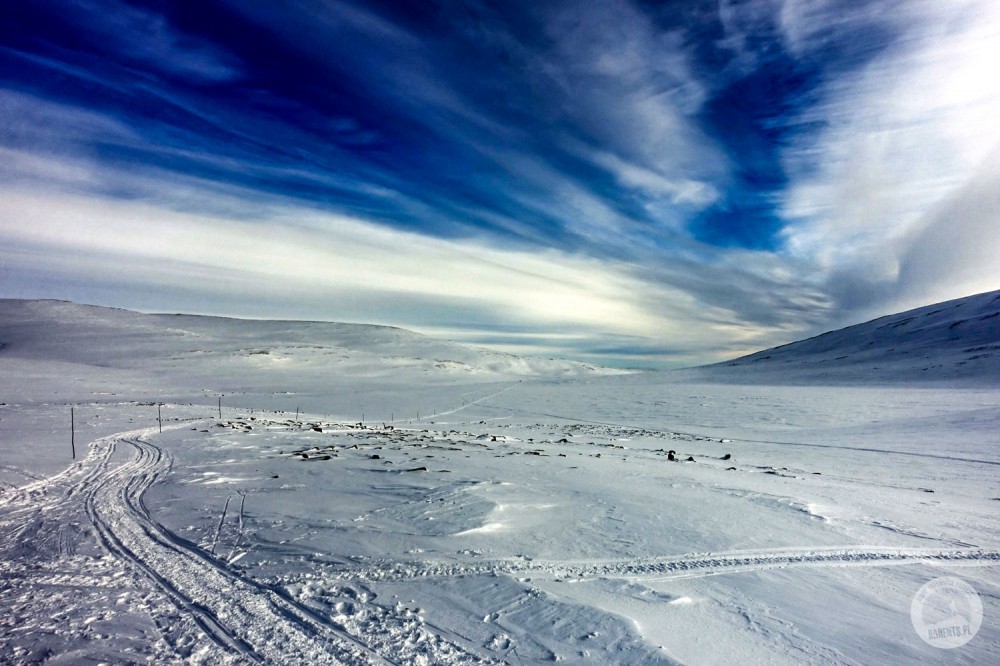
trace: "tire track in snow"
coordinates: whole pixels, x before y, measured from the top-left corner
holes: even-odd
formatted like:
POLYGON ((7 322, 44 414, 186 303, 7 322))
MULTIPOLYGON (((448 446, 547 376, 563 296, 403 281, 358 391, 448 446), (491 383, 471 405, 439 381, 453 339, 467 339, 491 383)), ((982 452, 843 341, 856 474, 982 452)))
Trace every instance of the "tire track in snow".
POLYGON ((508 575, 512 576, 583 580, 593 578, 624 578, 667 579, 716 575, 803 566, 882 566, 921 563, 950 566, 1000 566, 1000 549, 923 549, 880 547, 847 547, 843 548, 796 548, 762 551, 738 551, 666 557, 613 560, 569 561, 516 560, 475 561, 466 563, 447 562, 413 563, 379 563, 336 573, 341 579, 392 580, 479 575, 508 575))
POLYGON ((580 563, 568 566, 550 565, 542 569, 552 576, 566 578, 617 577, 658 578, 678 578, 758 571, 767 569, 806 566, 878 566, 926 563, 941 565, 1000 565, 1000 550, 968 549, 908 549, 877 547, 834 549, 793 549, 770 551, 753 551, 711 554, 700 556, 673 558, 655 558, 647 560, 580 563))
MULTIPOLYGON (((144 654, 146 659, 160 663, 174 662, 191 656, 184 643, 198 634, 193 620, 168 611, 173 617, 168 627, 154 610, 170 604, 157 589, 142 584, 140 577, 130 576, 113 557, 105 556, 88 518, 84 498, 97 487, 102 475, 110 474, 116 460, 112 460, 115 438, 146 433, 148 429, 98 439, 90 443, 85 456, 56 474, 24 485, 0 499, 0 608, 9 617, 22 617, 25 633, 0 635, 0 652, 22 657, 34 650, 52 651, 52 645, 89 645, 96 638, 89 625, 93 618, 115 621, 135 622, 136 636, 123 637, 122 646, 130 646, 111 660, 128 660, 127 655, 144 654)), ((200 651, 200 656, 225 664, 226 654, 210 644, 200 651)), ((105 643, 96 648, 96 654, 114 653, 118 648, 105 643)))
POLYGON ((287 664, 388 664, 401 657, 408 660, 419 655, 433 662, 462 663, 485 663, 481 659, 444 640, 428 641, 417 655, 405 650, 406 628, 394 635, 391 627, 377 627, 384 636, 354 636, 341 625, 314 612, 278 588, 265 586, 243 577, 186 540, 177 537, 154 520, 143 501, 144 494, 173 464, 167 453, 133 433, 107 441, 103 458, 78 486, 77 493, 84 496, 88 517, 107 549, 142 572, 166 594, 180 610, 193 619, 213 642, 244 661, 287 664), (119 442, 132 446, 136 457, 108 472, 110 458, 119 442), (372 640, 378 644, 385 657, 367 645, 372 640))
POLYGON ((107 457, 111 456, 118 441, 128 443, 137 451, 134 458, 84 489, 87 511, 93 525, 108 549, 143 572, 217 644, 251 661, 266 663, 329 663, 335 653, 339 663, 387 663, 350 638, 328 635, 336 633, 282 603, 280 597, 236 575, 171 535, 152 520, 142 501, 142 496, 171 466, 170 459, 158 448, 137 437, 116 439, 108 449, 107 457))

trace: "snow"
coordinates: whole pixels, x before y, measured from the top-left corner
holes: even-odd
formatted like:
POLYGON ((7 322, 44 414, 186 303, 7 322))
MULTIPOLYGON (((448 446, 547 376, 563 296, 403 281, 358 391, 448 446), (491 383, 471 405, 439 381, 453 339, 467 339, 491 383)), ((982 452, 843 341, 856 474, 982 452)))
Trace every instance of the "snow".
POLYGON ((693 371, 700 378, 718 381, 815 384, 820 383, 876 384, 946 382, 968 385, 996 385, 1000 369, 1000 290, 932 305, 885 317, 693 371))
POLYGON ((1000 663, 1000 523, 1000 378, 986 358, 954 367, 957 349, 1000 344, 985 318, 995 293, 947 305, 951 313, 920 315, 934 324, 905 334, 904 317, 780 350, 781 358, 694 371, 617 375, 567 362, 520 359, 434 341, 398 329, 139 314, 53 302, 0 301, 0 591, 0 652, 5 663, 549 663, 1000 663), (911 601, 924 583, 941 576, 957 576, 978 591, 986 617, 975 638, 947 651, 922 641, 910 623, 911 601), (866 361, 811 379, 797 367, 861 346, 882 348, 880 381, 869 382, 866 361), (936 375, 887 358, 906 345, 935 357, 936 375), (77 459, 70 460, 69 407, 75 411, 77 459), (963 328, 976 340, 949 339, 963 328))

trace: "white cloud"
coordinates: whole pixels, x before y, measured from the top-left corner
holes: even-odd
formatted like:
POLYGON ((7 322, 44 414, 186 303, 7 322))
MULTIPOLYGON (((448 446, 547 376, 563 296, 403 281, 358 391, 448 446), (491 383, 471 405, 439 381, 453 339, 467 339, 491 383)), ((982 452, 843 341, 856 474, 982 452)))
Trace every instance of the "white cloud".
POLYGON ((653 170, 622 159, 610 153, 595 150, 591 154, 591 159, 611 173, 622 186, 641 191, 654 199, 663 198, 675 205, 687 205, 702 209, 715 202, 720 196, 716 188, 709 184, 688 178, 671 179, 653 170))
MULTIPOLYGON (((814 263, 829 282, 830 291, 846 306, 862 311, 877 304, 881 311, 894 306, 905 292, 918 299, 903 281, 914 283, 917 264, 930 271, 934 262, 910 262, 905 277, 901 267, 919 234, 935 236, 937 245, 928 251, 945 255, 964 252, 954 248, 976 242, 983 234, 929 232, 930 226, 948 224, 967 233, 995 223, 995 211, 960 200, 980 194, 983 190, 970 184, 997 159, 1000 138, 1000 79, 995 72, 1000 62, 1000 4, 987 0, 964 0, 960 2, 911 2, 881 18, 902 36, 887 52, 853 76, 832 82, 822 91, 826 99, 810 117, 828 125, 818 137, 799 144, 787 156, 792 180, 783 212, 790 225, 783 232, 789 254, 814 263), (968 218, 941 220, 940 213, 943 207, 968 218)), ((948 297, 962 296, 969 282, 959 277, 957 263, 946 271, 943 264, 933 269, 938 293, 948 297)), ((794 38, 798 44, 814 33, 806 20, 817 21, 823 7, 832 13, 841 9, 812 2, 814 12, 796 16, 794 38)), ((991 263, 983 264, 980 286, 1000 285, 1000 275, 991 263)))
POLYGON ((43 152, 47 150, 64 150, 68 145, 79 151, 81 146, 95 137, 99 137, 103 140, 134 144, 140 138, 136 132, 123 123, 105 114, 73 106, 50 102, 35 96, 0 87, 0 140, 5 144, 27 144, 35 152, 43 152))
POLYGON ((78 160, 62 160, 56 161, 33 152, 0 146, 0 177, 8 181, 19 180, 30 182, 42 179, 51 184, 57 183, 65 187, 91 187, 97 184, 98 180, 92 168, 85 163, 78 160))
POLYGON ((96 3, 85 0, 77 0, 69 11, 78 12, 77 20, 87 25, 81 25, 105 44, 110 44, 125 57, 158 71, 166 71, 209 82, 220 82, 239 78, 239 66, 234 57, 213 44, 189 35, 181 35, 159 14, 150 13, 121 2, 109 7, 107 2, 96 3))
POLYGON ((921 230, 911 236, 900 258, 900 296, 907 304, 915 306, 963 295, 995 290, 1000 284, 1000 148, 986 158, 970 181, 934 210, 921 230))
MULTIPOLYGON (((173 212, 142 203, 77 197, 16 189, 7 193, 0 204, 0 240, 8 249, 9 268, 16 268, 17 254, 10 248, 29 248, 57 270, 64 270, 82 282, 115 279, 138 289, 148 286, 200 292, 207 303, 236 301, 258 295, 270 299, 281 293, 311 302, 361 295, 370 303, 350 314, 374 321, 394 320, 400 313, 384 311, 382 302, 416 297, 453 308, 456 321, 481 316, 482 309, 513 325, 582 331, 592 335, 632 335, 653 339, 666 335, 703 343, 704 331, 684 331, 689 322, 673 320, 662 311, 644 308, 651 289, 620 266, 555 251, 525 252, 495 249, 474 243, 442 240, 380 227, 359 220, 301 210, 288 210, 265 221, 241 221, 173 212)), ((323 317, 337 317, 337 312, 325 312, 323 317)))
POLYGON ((539 69, 547 74, 553 85, 552 104, 615 158, 671 183, 711 181, 723 176, 729 167, 728 160, 712 139, 705 135, 694 118, 710 92, 697 74, 679 33, 664 32, 627 0, 589 4, 584 12, 575 3, 550 13, 546 27, 554 47, 544 54, 539 69))
POLYGON ((783 33, 785 47, 795 55, 805 58, 824 53, 836 39, 864 39, 866 29, 884 22, 903 19, 915 4, 914 0, 881 0, 877 2, 854 2, 848 7, 840 0, 777 0, 766 4, 775 11, 778 23, 783 33))

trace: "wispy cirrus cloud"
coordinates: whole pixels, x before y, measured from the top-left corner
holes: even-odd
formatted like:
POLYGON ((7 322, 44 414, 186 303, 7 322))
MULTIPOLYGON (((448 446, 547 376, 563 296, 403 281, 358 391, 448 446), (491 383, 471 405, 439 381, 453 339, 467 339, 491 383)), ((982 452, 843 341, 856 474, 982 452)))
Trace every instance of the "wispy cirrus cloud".
POLYGON ((377 0, 306 2, 287 5, 210 0, 169 4, 55 0, 42 6, 0 9, 0 179, 10 200, 2 220, 5 294, 89 293, 132 304, 149 292, 162 307, 267 315, 346 318, 449 331, 465 339, 605 360, 685 363, 748 351, 892 309, 998 286, 1000 270, 982 248, 997 240, 995 189, 1000 91, 993 75, 1000 14, 986 0, 838 3, 821 0, 656 4, 622 0, 593 4, 462 1, 419 6, 377 0), (270 262, 265 245, 294 255, 285 238, 296 238, 308 260, 270 262), (119 265, 146 268, 116 286, 104 262, 111 255, 119 265), (184 237, 206 238, 241 252, 188 251, 184 237), (252 298, 272 287, 301 294, 297 310, 278 297, 252 298), (157 221, 155 257, 141 247, 147 219, 157 221), (189 281, 184 272, 240 278, 189 281), (110 212, 103 232, 98 211, 110 212))
POLYGON ((996 288, 999 276, 994 265, 976 262, 978 279, 957 278, 954 262, 924 261, 920 271, 902 268, 914 252, 923 256, 965 254, 977 247, 996 246, 1000 210, 985 183, 996 183, 1000 138, 1000 85, 992 67, 1000 60, 1000 13, 995 3, 970 1, 961 3, 906 3, 879 20, 899 35, 894 47, 853 76, 837 78, 822 88, 820 102, 805 113, 822 124, 823 130, 803 137, 787 153, 794 180, 785 193, 784 213, 790 224, 782 231, 791 254, 811 260, 822 273, 829 292, 846 312, 871 312, 996 288), (936 236, 942 242, 919 249, 919 245, 936 236))

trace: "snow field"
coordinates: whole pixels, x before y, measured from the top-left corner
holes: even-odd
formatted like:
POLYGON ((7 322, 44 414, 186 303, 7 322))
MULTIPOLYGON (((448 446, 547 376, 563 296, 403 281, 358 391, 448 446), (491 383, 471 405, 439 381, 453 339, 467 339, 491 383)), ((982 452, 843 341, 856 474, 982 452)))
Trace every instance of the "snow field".
MULTIPOLYGON (((685 373, 602 375, 577 365, 529 364, 479 351, 448 359, 454 348, 392 329, 150 316, 61 304, 33 305, 14 312, 3 302, 0 409, 0 656, 5 663, 402 664, 501 663, 755 664, 1000 663, 1000 511, 1000 390, 986 381, 930 386, 732 385, 685 373), (910 604, 920 587, 938 576, 957 576, 977 590, 986 612, 978 635, 960 648, 944 651, 921 640, 910 623, 910 604), (77 459, 70 460, 69 411, 75 410, 77 459)), ((925 329, 932 338, 951 326, 931 310, 925 329)))

